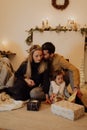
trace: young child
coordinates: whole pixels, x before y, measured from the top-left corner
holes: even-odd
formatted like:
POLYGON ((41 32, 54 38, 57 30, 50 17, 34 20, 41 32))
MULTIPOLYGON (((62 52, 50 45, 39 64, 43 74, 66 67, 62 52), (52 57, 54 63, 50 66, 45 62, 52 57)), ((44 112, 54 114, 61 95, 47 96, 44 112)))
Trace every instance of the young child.
MULTIPOLYGON (((50 82, 50 86, 49 93, 51 103, 53 103, 60 100, 65 99, 66 95, 65 96, 65 91, 66 87, 65 82, 63 76, 64 78, 64 72, 62 70, 58 70, 54 73, 53 78, 54 79, 50 82)), ((67 93, 68 95, 69 98, 69 93, 67 93)))

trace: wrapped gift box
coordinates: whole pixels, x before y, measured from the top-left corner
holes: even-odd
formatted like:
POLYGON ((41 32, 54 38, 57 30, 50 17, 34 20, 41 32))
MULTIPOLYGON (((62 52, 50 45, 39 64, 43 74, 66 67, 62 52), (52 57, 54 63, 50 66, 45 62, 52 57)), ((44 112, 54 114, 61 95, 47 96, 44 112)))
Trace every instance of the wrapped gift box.
POLYGON ((57 102, 53 104, 51 104, 51 110, 53 113, 66 118, 71 120, 75 120, 79 118, 84 115, 85 112, 84 107, 83 105, 79 105, 74 103, 71 103, 71 102, 64 100, 57 102))

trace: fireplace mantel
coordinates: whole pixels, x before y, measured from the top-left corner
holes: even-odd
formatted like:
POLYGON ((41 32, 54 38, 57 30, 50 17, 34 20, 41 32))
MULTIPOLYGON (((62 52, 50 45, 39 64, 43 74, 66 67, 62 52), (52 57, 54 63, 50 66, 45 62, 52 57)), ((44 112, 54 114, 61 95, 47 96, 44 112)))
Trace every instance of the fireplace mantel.
POLYGON ((46 25, 43 26, 43 21, 42 23, 42 27, 35 26, 37 27, 33 28, 32 28, 28 30, 25 31, 28 32, 28 36, 25 41, 26 41, 27 45, 31 45, 31 44, 33 41, 33 32, 37 31, 41 33, 48 31, 53 32, 55 32, 59 34, 61 32, 72 32, 72 31, 81 33, 83 35, 87 36, 87 27, 85 26, 80 28, 79 29, 77 25, 72 25, 74 26, 71 25, 67 27, 68 26, 63 26, 60 24, 57 26, 53 27, 48 25, 48 21, 46 24, 46 25))

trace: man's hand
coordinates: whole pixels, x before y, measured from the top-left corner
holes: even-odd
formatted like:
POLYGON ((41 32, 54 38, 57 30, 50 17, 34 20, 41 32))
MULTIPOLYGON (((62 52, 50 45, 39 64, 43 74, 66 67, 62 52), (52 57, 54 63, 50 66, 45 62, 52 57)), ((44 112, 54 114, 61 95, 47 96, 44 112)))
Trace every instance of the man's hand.
POLYGON ((82 95, 83 95, 81 91, 80 92, 80 88, 74 88, 74 92, 77 91, 77 95, 81 100, 82 95))

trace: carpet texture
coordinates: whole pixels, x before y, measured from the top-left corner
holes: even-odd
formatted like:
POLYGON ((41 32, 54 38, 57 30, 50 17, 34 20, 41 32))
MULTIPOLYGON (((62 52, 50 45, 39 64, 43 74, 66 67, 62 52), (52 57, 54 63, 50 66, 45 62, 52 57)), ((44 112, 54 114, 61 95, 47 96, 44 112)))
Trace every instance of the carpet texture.
POLYGON ((10 130, 8 129, 0 128, 0 130, 10 130))
POLYGON ((44 103, 42 103, 40 107, 39 111, 27 111, 27 107, 26 105, 22 108, 16 110, 10 111, 0 112, 0 128, 6 128, 8 130, 70 130, 68 129, 73 130, 87 130, 87 113, 85 113, 85 115, 79 119, 75 121, 72 121, 68 119, 62 118, 64 117, 58 116, 56 115, 51 112, 51 108, 50 105, 48 105, 44 103))

